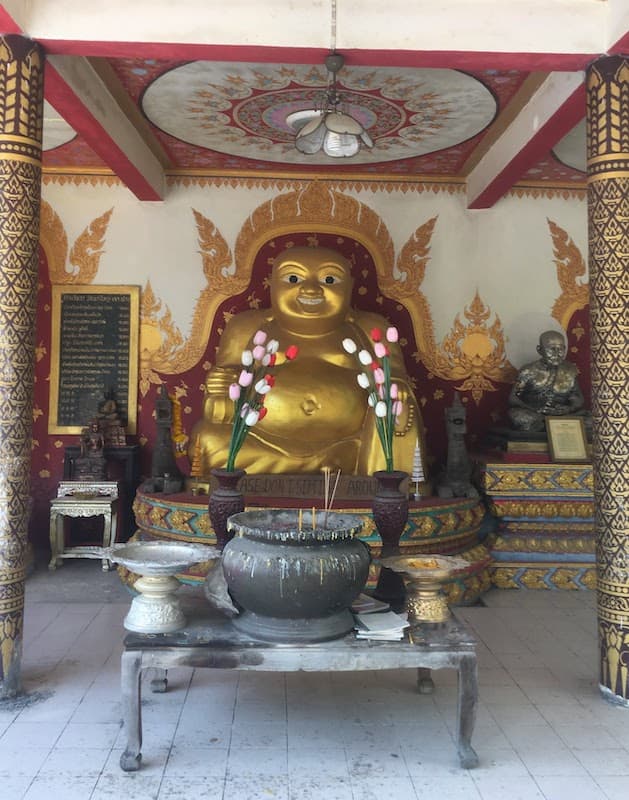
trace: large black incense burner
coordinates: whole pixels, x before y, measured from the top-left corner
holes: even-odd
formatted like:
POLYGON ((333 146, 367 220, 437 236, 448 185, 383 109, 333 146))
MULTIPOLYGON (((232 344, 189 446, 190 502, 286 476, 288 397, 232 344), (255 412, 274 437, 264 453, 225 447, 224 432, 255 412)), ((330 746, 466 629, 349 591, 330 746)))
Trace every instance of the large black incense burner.
POLYGON ((259 639, 284 643, 324 641, 342 636, 352 629, 354 620, 349 607, 365 585, 369 573, 370 555, 368 546, 356 537, 362 528, 362 519, 357 515, 337 512, 266 509, 239 513, 229 517, 228 528, 235 534, 223 550, 223 568, 230 594, 242 612, 232 621, 237 628, 259 639))

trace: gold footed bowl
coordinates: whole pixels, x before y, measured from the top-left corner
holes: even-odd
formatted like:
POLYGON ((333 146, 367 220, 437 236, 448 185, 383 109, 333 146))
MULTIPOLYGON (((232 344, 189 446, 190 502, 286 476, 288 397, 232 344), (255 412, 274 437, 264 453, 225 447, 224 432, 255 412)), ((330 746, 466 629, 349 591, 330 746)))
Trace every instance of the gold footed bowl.
POLYGON ((410 623, 444 623, 451 617, 446 595, 443 588, 445 584, 453 580, 456 573, 469 567, 469 563, 464 559, 456 556, 432 555, 405 555, 401 556, 393 556, 381 559, 381 565, 401 575, 405 583, 407 595, 406 606, 410 623))

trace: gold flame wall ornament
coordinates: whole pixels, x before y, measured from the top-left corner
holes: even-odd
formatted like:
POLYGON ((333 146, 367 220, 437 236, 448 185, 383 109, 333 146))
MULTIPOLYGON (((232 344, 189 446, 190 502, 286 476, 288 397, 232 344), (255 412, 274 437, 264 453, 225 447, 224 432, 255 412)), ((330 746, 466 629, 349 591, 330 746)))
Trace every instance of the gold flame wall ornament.
POLYGON ((574 312, 585 307, 589 302, 589 285, 588 281, 579 283, 577 279, 586 277, 586 263, 580 251, 568 233, 552 221, 548 219, 548 223, 553 243, 553 249, 558 281, 562 292, 553 305, 552 315, 561 325, 565 331, 574 312))
POLYGON ((448 377, 453 380, 464 380, 461 384, 455 388, 460 391, 469 391, 478 406, 484 392, 497 390, 493 382, 506 382, 514 380, 517 373, 506 357, 504 343, 504 335, 499 317, 496 315, 492 324, 487 326, 492 312, 483 302, 477 290, 471 305, 464 309, 464 314, 469 322, 465 325, 457 314, 451 333, 443 339, 442 350, 448 361, 448 377))
POLYGON ((160 385, 162 380, 156 371, 165 372, 170 372, 184 341, 179 330, 173 321, 170 309, 162 304, 156 297, 149 280, 142 292, 140 306, 139 389, 141 396, 145 397, 151 384, 160 385))
POLYGON ((101 257, 104 251, 104 242, 113 209, 108 210, 89 224, 76 240, 68 254, 68 242, 62 221, 49 204, 42 201, 40 216, 40 243, 46 254, 49 270, 51 284, 69 284, 86 285, 92 283, 98 271, 101 257))

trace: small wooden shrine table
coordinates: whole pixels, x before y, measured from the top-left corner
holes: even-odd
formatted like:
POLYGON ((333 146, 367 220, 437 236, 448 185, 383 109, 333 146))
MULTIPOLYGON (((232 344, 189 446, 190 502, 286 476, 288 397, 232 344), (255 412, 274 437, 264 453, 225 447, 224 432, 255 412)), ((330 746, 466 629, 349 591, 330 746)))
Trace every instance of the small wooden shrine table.
MULTIPOLYGON (((117 482, 103 481, 98 482, 64 481, 59 484, 58 496, 50 501, 50 536, 51 558, 48 569, 53 570, 62 565, 62 558, 84 557, 86 547, 65 547, 64 522, 65 517, 76 518, 103 517, 103 547, 110 547, 116 542, 119 499, 119 488, 117 482)), ((105 572, 111 568, 111 563, 105 557, 102 561, 102 568, 105 572)))
MULTIPOLYGON (((219 615, 204 601, 191 608, 183 607, 188 621, 184 629, 168 634, 127 633, 121 660, 121 687, 126 745, 120 759, 121 769, 134 772, 140 768, 142 739, 141 704, 141 679, 143 670, 182 667, 290 672, 303 671, 352 671, 409 668, 418 668, 418 688, 423 694, 431 691, 430 669, 453 668, 458 670, 457 747, 462 768, 472 768, 478 765, 478 757, 471 745, 478 695, 476 646, 474 638, 466 627, 454 617, 440 626, 417 625, 402 641, 358 640, 353 632, 332 641, 304 644, 282 644, 262 642, 238 631, 228 619, 219 615)), ((162 680, 152 681, 153 691, 166 691, 166 672, 162 680)))

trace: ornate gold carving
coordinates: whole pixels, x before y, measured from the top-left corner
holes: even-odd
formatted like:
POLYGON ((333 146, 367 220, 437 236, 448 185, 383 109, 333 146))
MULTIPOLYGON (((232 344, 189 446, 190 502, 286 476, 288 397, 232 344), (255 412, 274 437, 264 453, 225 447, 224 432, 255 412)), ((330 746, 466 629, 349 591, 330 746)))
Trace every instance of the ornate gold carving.
POLYGON ((549 565, 542 567, 519 564, 506 566, 500 565, 495 565, 492 571, 492 584, 498 588, 507 589, 566 590, 575 591, 573 590, 594 589, 596 581, 596 570, 594 566, 581 565, 567 567, 563 565, 549 565))
MULTIPOLYGON (((142 397, 146 395, 151 384, 159 385, 163 382, 155 370, 162 372, 172 372, 177 361, 178 354, 183 342, 183 338, 179 330, 172 320, 172 316, 168 306, 163 307, 161 302, 157 299, 149 281, 142 292, 140 307, 139 373, 140 371, 139 389, 142 397)), ((184 371, 181 365, 177 371, 184 371)))
POLYGON ((484 392, 496 390, 493 381, 513 381, 518 373, 506 358, 503 332, 500 320, 497 314, 490 327, 486 326, 491 314, 476 291, 472 304, 463 311, 465 316, 470 322, 464 325, 457 314, 451 333, 443 341, 442 348, 448 363, 447 377, 453 380, 463 380, 463 383, 454 388, 460 391, 470 391, 475 402, 479 404, 484 392))
POLYGON ((499 517, 532 517, 554 519, 563 517, 592 518, 594 514, 593 502, 569 501, 558 502, 554 501, 540 502, 501 500, 497 502, 491 502, 490 506, 493 514, 499 517))
POLYGON ((493 547, 494 551, 523 553, 530 552, 594 554, 596 549, 596 542, 593 533, 591 538, 585 538, 579 537, 567 538, 563 535, 551 536, 522 536, 510 535, 506 538, 502 536, 498 537, 493 547))
POLYGON ((93 281, 98 271, 100 259, 104 251, 104 241, 113 208, 91 222, 78 237, 71 249, 69 256, 70 271, 67 267, 68 255, 68 240, 61 220, 48 203, 42 201, 40 219, 40 242, 46 254, 52 284, 65 284, 88 285, 93 281))
POLYGON ((0 37, 0 157, 16 161, 29 162, 39 167, 41 164, 42 118, 42 94, 44 59, 40 46, 29 40, 19 36, 9 35, 0 37))
POLYGON ((589 496, 593 490, 593 479, 592 470, 590 466, 581 467, 557 466, 552 464, 544 465, 520 465, 515 467, 492 464, 487 464, 482 474, 483 489, 491 496, 535 492, 541 492, 547 494, 551 492, 577 492, 583 496, 589 496))
POLYGON ((585 307, 589 302, 589 286, 588 282, 578 283, 576 279, 586 277, 586 266, 584 258, 570 236, 554 222, 547 220, 551 234, 558 280, 562 293, 553 305, 552 316, 560 323, 564 330, 568 327, 569 321, 574 312, 585 307))

